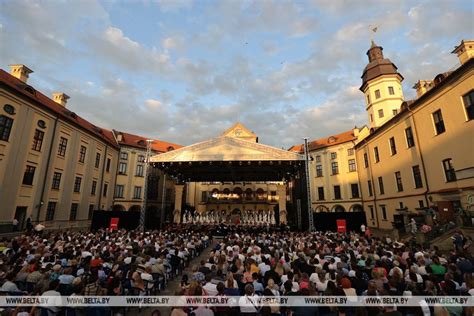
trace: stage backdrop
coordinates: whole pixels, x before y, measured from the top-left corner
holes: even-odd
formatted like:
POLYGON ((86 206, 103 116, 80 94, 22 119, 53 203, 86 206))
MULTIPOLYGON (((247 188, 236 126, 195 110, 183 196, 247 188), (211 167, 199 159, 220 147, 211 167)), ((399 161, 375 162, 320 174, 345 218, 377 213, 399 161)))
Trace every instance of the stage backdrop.
POLYGON ((136 229, 139 225, 140 217, 140 212, 115 211, 94 211, 91 224, 91 230, 96 230, 102 228, 110 228, 110 222, 111 218, 119 218, 118 229, 124 228, 128 230, 136 229))
POLYGON ((337 231, 337 219, 343 220, 342 219, 346 220, 346 231, 355 231, 360 232, 360 227, 362 223, 367 225, 366 220, 365 212, 340 212, 334 213, 321 212, 317 213, 313 213, 314 217, 314 226, 317 231, 337 231))

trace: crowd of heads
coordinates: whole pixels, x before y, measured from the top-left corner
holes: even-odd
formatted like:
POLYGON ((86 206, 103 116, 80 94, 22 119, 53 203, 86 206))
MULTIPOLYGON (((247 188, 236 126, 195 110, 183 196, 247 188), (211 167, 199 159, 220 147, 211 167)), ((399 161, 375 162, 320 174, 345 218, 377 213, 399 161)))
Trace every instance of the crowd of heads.
MULTIPOLYGON (((0 295, 84 295, 88 296, 103 295, 148 295, 157 293, 165 287, 169 279, 177 275, 190 260, 204 250, 210 244, 210 239, 206 231, 189 228, 182 230, 176 228, 152 232, 99 230, 95 232, 79 232, 69 231, 49 233, 27 233, 11 238, 0 239, 0 295)), ((55 308, 49 310, 56 312, 55 308)))
MULTIPOLYGON (((354 232, 343 234, 331 232, 316 232, 312 233, 267 231, 247 231, 243 229, 236 229, 217 242, 209 257, 193 269, 192 275, 184 277, 181 295, 253 295, 276 296, 399 296, 474 295, 473 260, 468 244, 459 244, 459 239, 469 240, 457 232, 452 251, 442 252, 435 246, 426 248, 418 244, 404 244, 388 238, 369 237, 354 232)), ((341 307, 289 307, 264 306, 260 308, 250 308, 249 313, 272 314, 278 315, 291 311, 295 315, 339 315, 339 313, 365 315, 375 315, 385 312, 391 315, 411 314, 416 315, 429 315, 429 311, 420 307, 400 307, 398 312, 386 307, 349 308, 341 307)), ((448 308, 451 315, 461 315, 466 312, 462 306, 448 308)))

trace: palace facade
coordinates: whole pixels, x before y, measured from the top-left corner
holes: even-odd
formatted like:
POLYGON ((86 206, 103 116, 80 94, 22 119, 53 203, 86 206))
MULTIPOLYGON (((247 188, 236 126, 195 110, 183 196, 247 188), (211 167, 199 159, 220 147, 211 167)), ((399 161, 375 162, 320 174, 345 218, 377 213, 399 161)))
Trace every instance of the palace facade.
MULTIPOLYGON (((367 53, 370 61, 363 72, 360 90, 364 93, 369 125, 362 128, 310 142, 312 203, 313 211, 352 211, 342 204, 349 205, 346 199, 358 199, 366 214, 368 226, 382 230, 397 230, 402 234, 411 218, 423 217, 420 221, 432 224, 433 217, 442 222, 454 220, 459 211, 474 212, 474 112, 474 41, 463 41, 452 51, 459 56, 460 65, 456 69, 441 73, 432 80, 420 80, 413 86, 417 91, 417 99, 404 101, 401 85, 403 78, 394 63, 384 57, 381 47, 373 43, 367 53)), ((302 145, 289 148, 302 153, 302 145)))
MULTIPOLYGON (((18 219, 20 229, 24 228, 29 217, 34 223, 42 222, 47 228, 82 227, 89 227, 93 210, 109 210, 120 207, 135 210, 143 204, 144 163, 143 158, 146 138, 105 129, 92 124, 67 108, 68 95, 61 93, 55 93, 49 98, 28 84, 28 77, 34 71, 23 65, 12 65, 10 74, 0 69, 0 232, 11 231, 13 219, 18 219), (129 157, 125 173, 121 173, 125 159, 126 153, 129 157)), ((153 212, 159 207, 171 208, 169 201, 173 201, 172 187, 167 179, 167 189, 163 190, 163 176, 154 173, 150 179, 158 185, 150 192, 150 207, 154 207, 153 212), (163 192, 170 197, 162 203, 163 192)), ((153 153, 157 153, 171 150, 180 146, 156 140, 152 144, 153 153)))
MULTIPOLYGON (((35 223, 42 222, 47 228, 88 227, 93 210, 115 210, 138 211, 146 203, 150 220, 178 222, 264 224, 287 223, 289 205, 295 213, 305 209, 304 200, 292 196, 292 178, 301 178, 303 145, 295 145, 287 151, 257 143, 259 137, 238 122, 217 138, 185 147, 116 130, 108 130, 94 125, 67 108, 68 95, 55 92, 50 99, 27 83, 32 70, 23 65, 12 65, 10 73, 0 70, 0 231, 10 231, 13 219, 17 219, 21 229, 29 218, 35 223), (150 155, 153 168, 147 168, 146 159, 150 155)), ((414 86, 418 96, 413 100, 405 100, 401 83, 404 79, 393 62, 384 56, 382 48, 373 42, 367 53, 369 62, 363 71, 361 87, 368 119, 368 125, 309 142, 311 207, 314 212, 365 212, 368 226, 381 230, 403 232, 410 218, 422 218, 423 222, 431 223, 434 217, 441 222, 453 221, 459 211, 473 212, 474 194, 474 41, 462 41, 452 52, 459 57, 460 65, 429 80, 419 80, 414 86)))

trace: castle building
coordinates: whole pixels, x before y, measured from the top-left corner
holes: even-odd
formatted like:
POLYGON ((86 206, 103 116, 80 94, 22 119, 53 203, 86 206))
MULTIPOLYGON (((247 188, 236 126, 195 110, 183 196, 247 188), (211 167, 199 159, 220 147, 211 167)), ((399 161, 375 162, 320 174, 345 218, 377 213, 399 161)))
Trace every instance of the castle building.
MULTIPOLYGON (((308 143, 308 148, 310 160, 310 172, 312 209, 316 212, 361 212, 363 211, 355 150, 354 148, 360 131, 356 127, 355 129, 339 134, 312 141, 308 143)), ((290 148, 289 150, 304 153, 303 145, 298 145, 290 148)))
MULTIPOLYGON (((120 131, 113 130, 115 138, 120 146, 119 160, 118 164, 114 195, 114 201, 112 209, 116 211, 140 211, 143 205, 146 193, 147 197, 146 203, 148 219, 155 219, 157 223, 166 219, 161 217, 161 210, 165 213, 171 213, 174 200, 174 182, 172 178, 166 176, 161 172, 153 168, 146 170, 147 142, 147 138, 120 131), (145 192, 145 173, 148 172, 146 178, 148 179, 147 192, 145 192)), ((155 155, 181 148, 180 145, 162 141, 154 140, 150 140, 150 155, 155 155)))
MULTIPOLYGON (((122 203, 129 208, 136 208, 143 203, 144 168, 143 159, 144 146, 136 136, 122 133, 121 141, 117 141, 119 133, 96 126, 67 108, 68 95, 61 93, 55 93, 49 98, 28 84, 28 77, 34 71, 23 65, 11 65, 11 74, 0 69, 0 232, 11 232, 13 219, 18 220, 19 229, 23 229, 29 217, 33 223, 43 223, 46 228, 88 227, 94 210, 111 210, 114 204, 122 203), (126 152, 130 154, 129 168, 125 175, 118 172, 126 152), (124 194, 117 197, 117 182, 123 185, 124 194), (136 188, 143 188, 139 195, 136 188)), ((158 196, 162 197, 163 178, 152 174, 150 178, 158 185, 151 192, 150 207, 155 208, 170 207, 170 201, 163 204, 158 196)), ((169 151, 180 146, 155 140, 152 147, 154 153, 169 151)), ((173 186, 168 184, 164 191, 173 199, 173 186)))
MULTIPOLYGON (((382 48, 373 42, 367 53, 369 61, 363 72, 360 90, 364 93, 369 126, 309 142, 309 152, 312 159, 310 174, 313 212, 352 210, 346 207, 334 205, 336 195, 347 205, 346 198, 356 198, 365 212, 368 226, 387 232, 405 233, 411 217, 422 223, 433 224, 433 217, 440 222, 454 221, 459 210, 474 212, 474 143, 472 139, 474 125, 474 41, 463 41, 452 51, 459 56, 460 66, 453 71, 441 73, 431 80, 419 80, 414 86, 417 92, 417 99, 404 101, 401 83, 403 78, 394 63, 383 56, 382 48), (351 168, 349 154, 340 157, 340 153, 354 153, 355 166, 351 168), (336 174, 341 159, 343 165, 348 165, 349 172, 340 171, 336 174), (350 193, 357 192, 355 183, 359 184, 359 198, 350 193), (350 170, 358 170, 354 174, 350 170)), ((288 149, 303 152, 302 144, 288 149)))

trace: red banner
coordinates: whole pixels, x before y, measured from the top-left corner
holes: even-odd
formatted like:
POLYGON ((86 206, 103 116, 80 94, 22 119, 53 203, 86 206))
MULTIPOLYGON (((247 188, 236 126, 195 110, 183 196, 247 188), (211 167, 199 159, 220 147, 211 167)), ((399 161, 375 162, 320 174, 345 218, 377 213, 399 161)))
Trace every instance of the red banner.
POLYGON ((114 230, 118 230, 118 228, 119 218, 111 218, 110 223, 109 229, 112 231, 114 230))
POLYGON ((337 221, 336 219, 337 227, 337 232, 344 233, 346 232, 346 220, 344 219, 338 219, 337 221))

